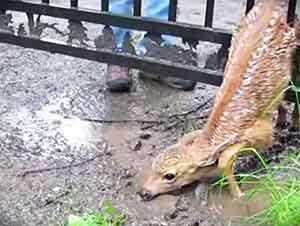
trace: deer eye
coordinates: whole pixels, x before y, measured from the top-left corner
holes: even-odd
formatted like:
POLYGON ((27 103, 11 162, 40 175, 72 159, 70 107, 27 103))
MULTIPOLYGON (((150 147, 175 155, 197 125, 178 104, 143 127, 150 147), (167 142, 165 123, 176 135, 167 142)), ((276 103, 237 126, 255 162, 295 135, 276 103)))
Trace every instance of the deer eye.
POLYGON ((173 181, 175 179, 176 175, 173 173, 168 173, 164 175, 164 179, 168 181, 173 181))

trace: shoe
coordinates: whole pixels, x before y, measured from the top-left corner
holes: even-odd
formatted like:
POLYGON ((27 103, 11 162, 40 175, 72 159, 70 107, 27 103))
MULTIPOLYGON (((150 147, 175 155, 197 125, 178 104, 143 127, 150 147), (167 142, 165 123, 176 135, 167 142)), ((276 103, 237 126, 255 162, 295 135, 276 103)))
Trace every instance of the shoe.
POLYGON ((107 89, 111 92, 129 92, 131 88, 132 84, 132 78, 130 69, 127 67, 120 66, 114 65, 108 65, 106 75, 107 73, 107 83, 106 81, 107 89))
POLYGON ((194 88, 196 84, 196 82, 191 80, 186 80, 174 77, 170 77, 159 75, 154 74, 142 71, 139 72, 139 77, 143 79, 148 79, 158 81, 167 85, 173 88, 179 89, 185 91, 192 91, 194 88))
MULTIPOLYGON (((144 37, 143 44, 147 50, 145 56, 156 58, 159 58, 178 63, 184 64, 197 65, 197 63, 194 59, 193 53, 188 50, 184 50, 179 47, 174 45, 168 46, 164 46, 159 45, 159 42, 152 37, 144 37), (186 59, 190 59, 188 60, 192 62, 186 62, 186 59)), ((140 78, 155 80, 163 83, 173 88, 179 89, 185 91, 189 91, 193 90, 196 84, 196 81, 187 80, 179 78, 160 75, 158 75, 142 71, 140 71, 139 74, 140 78)))

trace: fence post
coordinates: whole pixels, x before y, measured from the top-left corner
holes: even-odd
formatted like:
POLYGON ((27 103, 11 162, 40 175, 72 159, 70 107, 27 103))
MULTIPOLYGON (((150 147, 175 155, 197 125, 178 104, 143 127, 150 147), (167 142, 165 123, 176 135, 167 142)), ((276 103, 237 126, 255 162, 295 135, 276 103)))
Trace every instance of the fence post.
POLYGON ((34 18, 34 14, 30 13, 26 13, 28 20, 28 25, 30 34, 32 34, 34 31, 34 24, 35 26, 34 18))
POLYGON ((246 14, 251 10, 255 3, 255 0, 247 0, 246 7, 246 14))
POLYGON ((290 0, 289 2, 288 11, 287 22, 289 23, 293 23, 293 21, 295 17, 295 13, 297 4, 297 0, 290 0))
POLYGON ((101 10, 103 11, 107 11, 105 12, 109 11, 109 0, 101 0, 101 10))
POLYGON ((134 0, 134 16, 141 16, 142 6, 142 0, 134 0))
POLYGON ((5 1, 0 1, 0 7, 1 5, 0 10, 0 15, 3 14, 7 13, 6 12, 7 4, 6 6, 7 0, 3 0, 5 1))
POLYGON ((204 23, 205 27, 212 27, 213 23, 214 9, 215 4, 215 0, 207 0, 206 3, 206 8, 205 21, 204 23))
POLYGON ((70 6, 72 7, 76 7, 77 9, 78 5, 78 0, 70 0, 70 6))
POLYGON ((169 21, 173 21, 175 22, 177 18, 177 11, 178 1, 176 0, 169 0, 169 11, 168 16, 169 14, 168 19, 169 21))

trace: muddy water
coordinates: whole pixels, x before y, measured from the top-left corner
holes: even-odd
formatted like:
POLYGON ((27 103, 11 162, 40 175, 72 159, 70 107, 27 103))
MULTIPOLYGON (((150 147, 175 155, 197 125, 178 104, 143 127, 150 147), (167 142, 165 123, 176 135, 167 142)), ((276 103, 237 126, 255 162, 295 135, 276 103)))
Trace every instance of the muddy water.
MULTIPOLYGON (((259 198, 248 204, 238 201, 233 201, 227 193, 219 195, 218 191, 209 191, 208 201, 202 198, 197 198, 193 189, 170 195, 163 195, 148 203, 142 202, 136 194, 136 180, 141 169, 164 148, 173 143, 186 131, 203 124, 210 110, 211 104, 185 117, 174 117, 162 125, 153 125, 137 123, 98 123, 82 119, 134 120, 138 119, 155 120, 166 120, 170 115, 186 113, 198 107, 215 95, 215 88, 198 84, 194 92, 181 92, 157 83, 141 80, 134 76, 134 85, 131 93, 119 95, 111 94, 105 90, 105 75, 106 65, 60 55, 25 49, 9 45, 0 44, 0 119, 0 179, 0 211, 0 219, 4 213, 4 218, 20 220, 20 224, 14 223, 9 225, 40 226, 56 225, 76 210, 83 212, 93 209, 98 209, 102 200, 112 200, 115 206, 127 213, 128 219, 125 226, 192 226, 221 226, 228 225, 228 219, 238 216, 246 216, 261 209, 268 198, 259 198), (104 154, 89 164, 64 170, 51 171, 32 175, 22 178, 15 176, 22 169, 39 168, 64 165, 81 162, 99 153, 104 154), (109 148, 108 153, 103 153, 103 141, 109 148), (194 117, 201 118, 199 123, 194 117)), ((216 20, 213 24, 219 27, 231 28, 240 15, 225 13, 229 11, 238 11, 246 1, 221 0, 216 2, 216 20)), ((40 36, 66 41, 69 32, 68 21, 47 17, 42 17, 45 29, 40 36), (55 33, 49 26, 55 22, 64 35, 55 33)), ((180 13, 178 20, 186 22, 198 21, 199 17, 203 19, 204 1, 195 6, 194 0, 179 1, 180 13)), ((86 38, 82 31, 86 27, 90 45, 94 44, 94 40, 101 32, 101 26, 83 23, 79 37, 86 38)), ((28 31, 26 14, 13 12, 13 27, 16 31, 21 23, 25 23, 25 30, 28 31)), ((198 47, 198 58, 204 61, 216 48, 209 48, 207 43, 198 47)), ((79 1, 81 7, 99 8, 99 1, 93 0, 79 1)), ((67 5, 67 1, 53 0, 54 4, 67 5)), ((296 141, 300 134, 294 133, 296 141)))
POLYGON ((228 217, 226 218, 243 217, 248 217, 258 213, 264 210, 268 205, 268 201, 270 197, 268 194, 260 194, 255 196, 249 200, 248 201, 241 199, 242 200, 234 199, 232 197, 227 190, 223 190, 221 193, 215 189, 216 190, 211 190, 209 193, 208 205, 217 212, 222 215, 228 217))
MULTIPOLYGON (((265 194, 256 195, 248 201, 244 200, 233 199, 226 188, 221 191, 220 189, 210 187, 207 191, 207 200, 203 200, 193 199, 191 205, 196 209, 201 209, 206 208, 212 211, 213 214, 219 215, 230 221, 233 219, 238 219, 244 217, 248 217, 260 212, 268 205, 269 195, 265 194)), ((118 162, 124 166, 129 167, 133 164, 140 169, 151 163, 152 155, 145 159, 139 159, 139 153, 134 153, 130 147, 130 140, 135 139, 132 132, 133 128, 122 126, 111 126, 103 128, 104 135, 104 139, 115 147, 113 151, 114 152, 113 156, 116 162, 118 162)), ((144 205, 141 209, 141 213, 148 211, 153 217, 157 217, 173 206, 177 199, 174 196, 169 194, 170 195, 162 195, 144 205)), ((135 180, 137 184, 142 180, 139 174, 135 180)), ((150 149, 152 148, 146 144, 143 151, 148 152, 144 149, 150 149)), ((249 185, 248 187, 242 187, 245 192, 250 189, 249 185)), ((147 151, 151 153, 151 149, 147 151)))

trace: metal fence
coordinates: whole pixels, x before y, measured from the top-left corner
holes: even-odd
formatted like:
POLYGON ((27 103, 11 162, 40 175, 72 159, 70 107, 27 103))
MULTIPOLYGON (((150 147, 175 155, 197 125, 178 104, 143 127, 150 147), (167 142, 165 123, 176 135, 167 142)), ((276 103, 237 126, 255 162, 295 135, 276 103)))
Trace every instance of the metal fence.
MULTIPOLYGON (((206 0, 205 20, 203 25, 195 25, 184 23, 176 22, 177 8, 177 0, 170 0, 169 15, 169 21, 163 21, 142 17, 142 0, 134 0, 134 16, 127 16, 109 13, 109 0, 99 0, 99 10, 95 9, 83 9, 78 7, 78 0, 70 0, 69 8, 53 5, 50 0, 0 0, 0 13, 8 10, 24 12, 28 15, 36 14, 78 21, 82 21, 106 25, 110 25, 139 30, 146 31, 150 33, 167 34, 183 38, 186 42, 205 41, 221 44, 228 49, 231 38, 231 31, 222 29, 213 28, 214 13, 215 7, 215 0, 206 0)), ((155 73, 159 73, 168 76, 179 77, 213 85, 220 85, 222 81, 222 73, 208 69, 189 66, 167 61, 154 59, 149 57, 141 57, 125 53, 120 53, 104 49, 88 48, 81 46, 71 45, 57 41, 49 40, 12 33, 4 32, 0 30, 0 42, 8 43, 25 47, 63 54, 100 62, 122 65, 155 73)), ((288 21, 292 21, 295 15, 297 0, 289 0, 288 21)), ((247 0, 245 12, 248 12, 254 4, 254 0, 247 0)))

